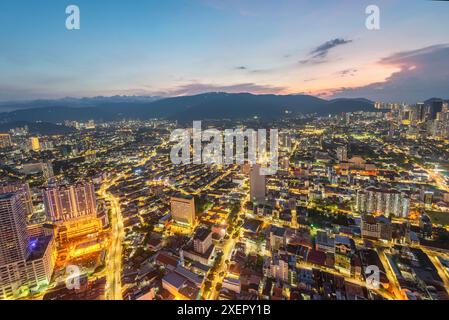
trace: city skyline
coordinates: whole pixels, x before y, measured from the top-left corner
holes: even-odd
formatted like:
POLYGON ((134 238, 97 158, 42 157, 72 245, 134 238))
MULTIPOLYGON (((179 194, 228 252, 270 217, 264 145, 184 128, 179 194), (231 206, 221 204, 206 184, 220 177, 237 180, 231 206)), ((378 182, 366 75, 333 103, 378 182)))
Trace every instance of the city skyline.
POLYGON ((135 0, 17 1, 5 0, 0 2, 0 300, 143 300, 168 314, 209 318, 215 316, 269 316, 316 301, 405 300, 449 300, 449 1, 391 0, 366 1, 244 0, 135 0))
POLYGON ((445 18, 448 3, 433 1, 376 1, 380 11, 380 30, 368 30, 365 26, 367 1, 347 1, 342 4, 328 1, 313 4, 306 1, 222 1, 214 0, 153 2, 135 1, 131 7, 120 1, 103 2, 79 0, 75 4, 65 0, 55 4, 3 1, 0 5, 0 17, 3 27, 0 31, 2 42, 0 54, 0 101, 90 96, 135 95, 170 96, 188 95, 213 91, 285 94, 308 94, 327 98, 350 97, 361 97, 373 100, 415 102, 434 97, 447 98, 449 74, 449 24, 445 18), (66 7, 71 4, 79 6, 81 14, 81 30, 70 30, 65 29, 66 7))

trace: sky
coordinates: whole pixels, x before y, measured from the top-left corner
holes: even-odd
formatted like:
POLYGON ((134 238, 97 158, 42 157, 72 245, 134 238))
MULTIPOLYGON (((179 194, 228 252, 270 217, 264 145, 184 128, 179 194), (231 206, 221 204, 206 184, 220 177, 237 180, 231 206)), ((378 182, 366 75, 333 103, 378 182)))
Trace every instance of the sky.
POLYGON ((378 101, 415 102, 434 97, 449 98, 449 2, 418 0, 319 0, 113 0, 0 0, 0 101, 121 95, 180 96, 214 91, 289 94, 309 94, 327 98, 350 97, 363 97, 378 101), (380 30, 368 30, 365 26, 366 6, 376 4, 380 10, 380 30), (80 30, 66 30, 67 5, 77 5, 80 10, 80 30))

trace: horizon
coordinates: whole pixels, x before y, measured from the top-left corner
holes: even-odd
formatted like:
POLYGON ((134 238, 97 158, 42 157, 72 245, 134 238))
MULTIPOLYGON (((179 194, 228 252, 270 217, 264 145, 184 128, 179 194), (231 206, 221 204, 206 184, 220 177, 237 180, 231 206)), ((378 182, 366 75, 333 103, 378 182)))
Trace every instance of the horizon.
POLYGON ((119 1, 111 1, 106 5, 100 1, 78 0, 81 24, 79 30, 65 29, 66 7, 72 3, 64 0, 56 4, 46 0, 39 3, 5 0, 0 5, 0 19, 5 27, 0 30, 2 46, 0 53, 0 101, 5 102, 105 96, 159 96, 170 97, 215 92, 265 94, 304 94, 328 99, 361 97, 374 101, 411 103, 438 96, 445 97, 449 91, 449 24, 445 18, 448 2, 422 1, 377 1, 380 11, 380 30, 368 30, 365 25, 367 1, 350 1, 343 3, 324 1, 319 4, 305 1, 284 0, 275 4, 271 1, 230 1, 212 0, 153 2, 137 1, 131 6, 119 1))
MULTIPOLYGON (((199 92, 200 93, 191 94, 167 96, 141 95, 134 94, 134 95, 119 94, 113 95, 82 96, 77 97, 75 96, 66 96, 58 98, 41 98, 35 99, 13 100, 0 100, 0 107, 9 103, 13 104, 28 103, 43 101, 55 101, 68 100, 99 99, 124 98, 151 98, 159 100, 166 99, 201 95, 212 94, 235 94, 233 95, 247 94, 259 96, 269 95, 280 96, 308 96, 317 98, 328 101, 335 100, 354 99, 352 100, 362 99, 369 100, 372 102, 380 102, 384 103, 384 101, 375 101, 362 96, 356 97, 338 97, 334 98, 330 97, 324 97, 316 95, 303 93, 288 93, 284 94, 272 93, 261 93, 243 92, 209 91, 199 92)), ((415 103, 420 103, 434 99, 440 99, 445 101, 449 99, 444 96, 432 96, 423 100, 415 101, 415 103)), ((402 101, 392 101, 387 103, 406 103, 402 101)))

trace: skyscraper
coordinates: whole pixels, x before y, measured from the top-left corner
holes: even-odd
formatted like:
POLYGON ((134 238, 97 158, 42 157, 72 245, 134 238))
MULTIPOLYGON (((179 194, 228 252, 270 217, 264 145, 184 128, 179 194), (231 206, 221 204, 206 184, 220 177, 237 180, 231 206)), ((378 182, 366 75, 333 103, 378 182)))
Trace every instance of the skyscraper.
POLYGON ((19 193, 7 193, 0 196, 0 300, 18 297, 28 292, 27 288, 50 284, 51 279, 56 259, 56 249, 53 235, 48 235, 39 237, 31 238, 28 233, 26 221, 26 212, 19 193))
POLYGON ((25 211, 28 216, 32 214, 34 210, 33 209, 31 194, 29 186, 27 182, 17 181, 13 182, 8 182, 1 184, 0 185, 0 195, 2 194, 13 193, 18 193, 23 203, 25 210, 25 211))
POLYGON ((40 145, 39 138, 37 137, 31 137, 29 141, 30 141, 31 150, 36 151, 36 152, 40 151, 40 145))
POLYGON ((442 112, 443 106, 443 101, 439 99, 432 99, 432 100, 428 105, 428 116, 430 120, 434 120, 437 118, 437 114, 441 112, 442 112))
POLYGON ((172 216, 175 222, 184 225, 193 226, 195 222, 195 202, 193 196, 183 196, 171 197, 171 206, 172 216))
POLYGON ((84 182, 80 182, 70 185, 53 185, 46 188, 43 192, 44 203, 47 215, 50 221, 57 222, 62 222, 81 217, 92 215, 96 215, 96 198, 93 185, 92 183, 84 182))
POLYGON ((265 201, 266 191, 266 183, 265 176, 260 174, 260 168, 261 168, 259 164, 254 164, 251 169, 250 174, 250 198, 252 201, 259 202, 263 202, 265 201))
POLYGON ((26 259, 29 253, 29 246, 28 248, 29 238, 27 233, 26 214, 25 209, 19 194, 11 193, 0 195, 0 266, 17 262, 26 259))

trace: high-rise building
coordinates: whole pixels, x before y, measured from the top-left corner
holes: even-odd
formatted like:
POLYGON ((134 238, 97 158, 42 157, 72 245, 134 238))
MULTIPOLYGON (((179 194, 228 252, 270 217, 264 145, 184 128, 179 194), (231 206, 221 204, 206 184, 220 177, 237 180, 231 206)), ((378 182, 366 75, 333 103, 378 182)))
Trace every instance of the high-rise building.
POLYGON ((26 295, 30 287, 46 285, 50 283, 56 259, 56 249, 53 235, 48 235, 32 238, 29 236, 26 222, 26 212, 19 193, 7 193, 0 196, 0 299, 10 299, 26 295))
POLYGON ((4 148, 9 147, 12 145, 11 138, 9 134, 0 134, 0 148, 4 148))
POLYGON ((193 240, 193 246, 191 242, 181 250, 182 256, 190 260, 195 261, 201 263, 205 265, 212 265, 215 255, 215 247, 212 240, 212 231, 206 228, 201 227, 196 230, 193 240))
POLYGON ((48 180, 54 177, 54 173, 52 164, 50 161, 46 161, 48 162, 42 163, 42 168, 43 176, 45 180, 48 180))
POLYGON ((86 182, 80 182, 70 185, 52 185, 43 190, 43 195, 46 212, 49 220, 55 222, 63 222, 82 217, 96 215, 97 211, 96 197, 93 184, 86 182))
POLYGON ((194 248, 195 252, 202 254, 206 253, 212 245, 212 233, 210 230, 206 229, 203 228, 196 231, 193 242, 194 244, 194 248))
POLYGON ((29 142, 30 140, 30 144, 31 150, 38 152, 41 149, 40 146, 39 138, 37 137, 30 137, 29 142))
POLYGON ((347 147, 345 146, 339 146, 336 151, 337 159, 341 162, 346 162, 348 160, 347 147))
POLYGON ((26 212, 19 194, 13 193, 7 193, 0 196, 0 265, 5 265, 24 260, 28 257, 29 251, 29 238, 27 233, 26 212))
POLYGON ((254 164, 251 169, 250 172, 250 198, 252 201, 259 202, 263 202, 265 201, 266 193, 266 183, 265 176, 260 173, 261 166, 258 164, 254 164))
POLYGON ((34 211, 30 189, 28 183, 19 181, 14 181, 16 182, 8 182, 1 184, 0 185, 0 195, 2 194, 13 193, 18 193, 24 205, 26 214, 28 216, 32 215, 34 211))
POLYGON ((183 225, 194 226, 195 222, 195 202, 193 196, 189 196, 179 195, 179 196, 171 198, 171 207, 172 217, 175 222, 183 225))
POLYGON ((405 218, 409 216, 410 200, 404 194, 395 189, 386 189, 371 187, 364 190, 359 190, 356 197, 356 210, 360 213, 364 213, 380 215, 380 214, 385 215, 388 217, 392 216, 405 218))
POLYGON ((443 106, 443 101, 439 99, 433 99, 428 105, 428 118, 429 120, 433 120, 437 119, 437 114, 442 112, 443 106))

